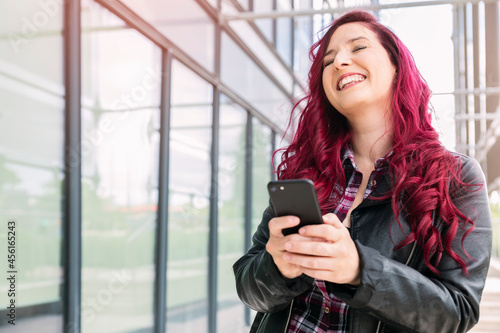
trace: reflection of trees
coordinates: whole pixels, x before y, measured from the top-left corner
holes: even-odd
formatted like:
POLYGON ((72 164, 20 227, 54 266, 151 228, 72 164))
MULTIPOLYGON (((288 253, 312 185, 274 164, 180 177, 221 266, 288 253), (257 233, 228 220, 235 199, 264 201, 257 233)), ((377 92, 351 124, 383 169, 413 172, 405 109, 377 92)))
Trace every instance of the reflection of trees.
POLYGON ((186 196, 190 199, 183 204, 169 207, 169 232, 168 245, 169 249, 168 254, 172 261, 176 262, 188 259, 203 258, 207 257, 207 252, 209 228, 209 205, 205 204, 197 204, 196 201, 200 200, 204 201, 209 199, 190 193, 181 193, 170 190, 169 195, 181 195, 186 196))
POLYGON ((111 196, 100 196, 97 190, 99 182, 98 176, 93 177, 82 180, 82 235, 83 265, 88 268, 97 267, 110 269, 115 268, 129 268, 152 264, 152 253, 154 245, 154 221, 156 214, 156 206, 129 206, 117 205, 111 196))
MULTIPOLYGON (((21 306, 26 305, 49 302, 59 299, 60 258, 61 224, 61 182, 57 173, 53 170, 53 176, 50 180, 42 185, 42 193, 38 194, 29 193, 29 189, 22 187, 21 174, 16 169, 16 162, 9 161, 5 156, 0 155, 0 204, 2 208, 0 219, 4 222, 13 219, 16 223, 16 263, 20 280, 30 286, 30 292, 23 297, 21 306), (41 287, 31 286, 29 283, 47 281, 54 282, 50 285, 41 287)), ((30 165, 28 167, 51 171, 41 166, 30 165)), ((0 234, 6 237, 6 231, 2 230, 0 234)))
POLYGON ((2 207, 2 210, 18 210, 22 211, 24 207, 20 208, 18 206, 20 202, 27 202, 27 196, 25 192, 16 188, 16 185, 20 183, 20 179, 15 172, 10 169, 6 166, 6 159, 4 155, 0 155, 0 207, 2 207))

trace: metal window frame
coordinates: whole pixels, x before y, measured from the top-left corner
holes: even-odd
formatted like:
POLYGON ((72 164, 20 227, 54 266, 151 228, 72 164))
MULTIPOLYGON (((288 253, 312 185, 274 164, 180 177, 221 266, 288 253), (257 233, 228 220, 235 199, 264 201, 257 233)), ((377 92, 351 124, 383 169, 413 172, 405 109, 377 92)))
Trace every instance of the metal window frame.
MULTIPOLYGON (((220 102, 221 92, 218 87, 213 86, 212 111, 212 134, 211 157, 211 181, 209 219, 209 247, 208 251, 209 255, 208 298, 208 333, 217 333, 218 290, 218 222, 219 180, 220 122, 220 102)), ((215 52, 214 61, 214 70, 216 75, 220 77, 221 59, 221 36, 222 34, 220 26, 216 25, 214 31, 215 52)), ((218 6, 222 5, 219 0, 218 6)))
MULTIPOLYGON (((253 176, 252 172, 253 168, 253 118, 250 112, 247 111, 247 115, 245 135, 245 157, 244 180, 245 191, 244 194, 244 247, 243 251, 245 254, 251 245, 252 229, 252 201, 253 191, 252 186, 253 180, 253 176)), ((248 327, 250 324, 250 309, 245 307, 245 323, 248 327)))
POLYGON ((209 255, 208 280, 208 333, 217 333, 217 318, 218 300, 217 295, 218 288, 217 284, 218 272, 218 210, 219 190, 218 186, 219 166, 218 160, 219 158, 219 136, 220 120, 219 116, 220 112, 220 91, 214 86, 213 91, 212 136, 211 159, 211 180, 210 201, 209 224, 209 247, 208 251, 209 255))
POLYGON ((82 263, 81 242, 82 215, 81 178, 81 164, 82 160, 81 149, 81 35, 80 0, 65 1, 63 5, 63 44, 65 100, 64 121, 64 154, 63 217, 62 253, 61 257, 64 274, 64 280, 62 289, 63 305, 63 332, 72 333, 77 333, 81 331, 81 267, 82 263))
POLYGON ((170 149, 169 144, 171 116, 171 77, 173 56, 168 50, 162 49, 162 64, 161 96, 160 109, 160 136, 159 167, 158 202, 156 235, 155 254, 155 260, 154 301, 153 313, 154 319, 154 324, 153 331, 156 333, 166 333, 167 293, 168 236, 169 214, 168 215, 169 198, 169 175, 170 149))

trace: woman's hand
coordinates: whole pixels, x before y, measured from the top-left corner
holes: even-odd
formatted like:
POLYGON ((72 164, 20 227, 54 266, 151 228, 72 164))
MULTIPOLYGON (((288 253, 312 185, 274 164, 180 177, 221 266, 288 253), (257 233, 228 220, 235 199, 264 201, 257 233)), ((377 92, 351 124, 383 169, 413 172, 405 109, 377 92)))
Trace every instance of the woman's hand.
POLYGON ((312 239, 296 234, 292 234, 284 236, 281 230, 291 227, 297 226, 300 221, 298 217, 294 216, 275 217, 269 221, 269 225, 270 236, 265 249, 270 253, 273 258, 274 262, 283 276, 290 279, 295 278, 303 274, 300 267, 284 259, 284 255, 286 254, 285 245, 289 242, 312 241, 312 239))
POLYGON ((295 238, 283 237, 280 244, 284 243, 283 245, 284 249, 282 253, 283 267, 294 267, 296 272, 300 272, 314 278, 341 284, 360 285, 359 255, 356 246, 351 238, 348 230, 340 221, 335 214, 330 213, 323 216, 324 224, 320 225, 311 225, 303 227, 299 230, 299 236, 304 236, 301 238, 295 238))

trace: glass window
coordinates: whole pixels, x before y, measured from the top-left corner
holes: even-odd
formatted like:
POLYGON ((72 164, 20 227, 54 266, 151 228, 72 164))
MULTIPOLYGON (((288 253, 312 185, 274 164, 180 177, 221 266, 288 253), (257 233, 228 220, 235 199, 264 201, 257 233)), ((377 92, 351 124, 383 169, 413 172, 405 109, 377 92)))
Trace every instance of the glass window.
POLYGON ((63 50, 62 37, 63 23, 62 7, 59 2, 47 3, 34 0, 1 1, 0 12, 5 14, 0 21, 0 97, 2 104, 0 112, 0 242, 4 254, 0 266, 4 275, 0 282, 0 303, 2 307, 2 324, 6 331, 15 330, 26 332, 36 325, 38 333, 62 332, 61 287, 63 280, 61 264, 62 188, 63 171, 64 119, 63 50), (14 326, 7 323, 10 303, 15 304, 17 315, 14 326), (9 254, 14 256, 7 261, 7 245, 14 246, 9 254), (10 292, 12 282, 17 287, 10 292), (7 242, 9 236, 11 244, 7 242))
MULTIPOLYGON (((292 42, 292 19, 284 17, 276 19, 277 38, 276 43, 276 47, 277 51, 286 63, 290 66, 292 65, 291 61, 292 49, 291 40, 292 42)), ((279 11, 288 11, 292 10, 291 8, 290 1, 281 0, 277 3, 279 11)))
POLYGON ((431 98, 431 104, 435 112, 435 117, 433 117, 433 124, 440 136, 440 140, 446 148, 453 150, 456 148, 457 141, 456 132, 455 109, 455 96, 451 94, 447 94, 445 95, 433 95, 431 98))
POLYGON ((244 9, 244 10, 248 10, 249 2, 249 0, 238 0, 238 1, 240 4, 244 9))
POLYGON ((296 76, 304 86, 307 84, 307 80, 308 74, 311 64, 309 57, 309 50, 312 45, 312 21, 311 17, 296 17, 295 20, 295 25, 294 42, 295 46, 293 51, 294 53, 294 72, 296 76))
POLYGON ((272 164, 272 156, 273 152, 271 150, 272 144, 272 132, 270 128, 261 123, 256 117, 253 118, 252 143, 252 231, 254 232, 261 221, 263 211, 269 204, 269 196, 267 190, 267 183, 271 180, 272 164))
POLYGON ((82 216, 82 332, 128 332, 132 331, 151 332, 153 323, 154 252, 158 195, 157 187, 159 143, 158 127, 161 80, 160 62, 161 56, 160 49, 138 32, 125 27, 124 23, 94 2, 83 2, 82 23, 83 27, 82 42, 82 216))
POLYGON ((282 128, 286 128, 288 116, 291 108, 287 96, 280 90, 276 86, 244 52, 223 32, 222 39, 222 49, 221 76, 223 83, 230 87, 269 119, 282 128))
POLYGON ((210 19, 202 8, 193 0, 149 0, 145 1, 127 0, 122 1, 145 20, 152 25, 162 33, 170 40, 203 66, 213 72, 214 64, 214 54, 215 34, 214 24, 210 19))
MULTIPOLYGON (((237 14, 241 12, 238 10, 236 5, 232 2, 234 0, 222 0, 221 7, 221 13, 225 15, 228 15, 237 14)), ((212 6, 217 7, 216 3, 212 6)), ((217 2, 217 0, 212 0, 213 2, 217 2)))
POLYGON ((207 0, 207 2, 215 8, 217 8, 217 4, 218 0, 207 0))
POLYGON ((382 23, 392 28, 411 52, 420 71, 432 90, 436 95, 431 96, 431 102, 438 117, 434 125, 442 132, 441 138, 448 149, 454 149, 456 144, 455 133, 455 123, 453 119, 455 107, 455 100, 451 95, 445 96, 439 95, 439 93, 454 91, 454 48, 452 39, 453 29, 453 7, 449 5, 440 5, 438 6, 431 6, 408 8, 396 8, 380 11, 380 18, 382 23), (422 24, 418 18, 426 16, 426 24, 422 24), (416 25, 420 29, 413 29, 416 25))
POLYGON ((244 326, 244 306, 239 299, 236 292, 235 280, 232 266, 236 260, 244 254, 244 224, 245 164, 246 126, 247 112, 225 96, 221 96, 220 109, 219 188, 219 208, 218 235, 219 239, 218 268, 218 311, 217 332, 224 333, 240 332, 244 326))
MULTIPOLYGON (((275 55, 262 39, 255 31, 248 22, 242 21, 230 21, 229 26, 240 36, 241 36, 244 42, 260 60, 272 74, 285 88, 288 92, 292 93, 293 85, 293 79, 292 77, 284 65, 279 61, 275 55)), ((291 43, 288 41, 289 47, 291 43)))
POLYGON ((209 222, 209 200, 211 180, 211 168, 210 159, 212 127, 212 86, 175 60, 172 69, 172 95, 170 149, 168 258, 167 279, 167 332, 207 332, 208 324, 208 258, 209 222))
MULTIPOLYGON (((255 23, 266 37, 272 45, 274 41, 273 32, 273 19, 255 19, 255 23)), ((255 13, 269 13, 273 12, 273 0, 253 0, 253 8, 255 13)))

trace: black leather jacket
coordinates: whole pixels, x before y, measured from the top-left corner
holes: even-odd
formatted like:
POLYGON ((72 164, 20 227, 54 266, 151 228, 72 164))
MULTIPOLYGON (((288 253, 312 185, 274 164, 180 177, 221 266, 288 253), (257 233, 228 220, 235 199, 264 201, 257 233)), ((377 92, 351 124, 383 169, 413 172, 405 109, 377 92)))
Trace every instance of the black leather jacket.
MULTIPOLYGON (((467 332, 477 323, 479 316, 479 305, 490 261, 492 236, 490 210, 488 203, 486 185, 476 191, 464 189, 452 194, 453 203, 475 223, 474 231, 466 237, 463 247, 471 259, 467 261, 468 275, 463 272, 461 266, 445 253, 439 265, 440 275, 433 274, 425 265, 421 248, 415 242, 397 250, 393 250, 410 230, 403 212, 399 215, 404 231, 395 220, 390 200, 372 200, 368 198, 352 211, 350 232, 360 256, 361 284, 357 287, 326 282, 327 289, 350 306, 350 331, 355 333, 394 332, 467 332)), ((253 245, 246 254, 234 264, 238 295, 247 306, 259 312, 256 317, 251 332, 286 332, 294 298, 310 288, 314 280, 306 275, 291 280, 283 277, 265 248, 269 236, 268 221, 275 216, 269 207, 264 213, 262 221, 253 237, 253 245)), ((460 155, 462 162, 461 179, 467 183, 484 183, 484 176, 478 163, 464 155, 460 155)), ((461 240, 465 231, 460 227, 451 247, 464 258, 468 258, 462 250, 461 240)), ((387 176, 384 182, 379 183, 373 195, 383 193, 389 187, 389 180, 387 176)))

